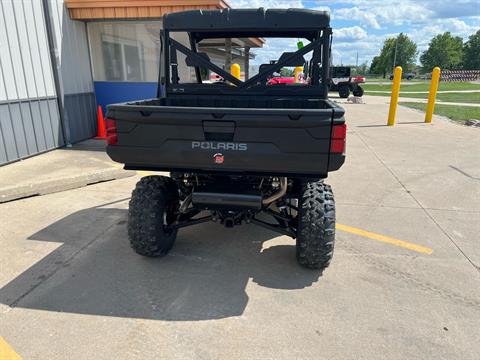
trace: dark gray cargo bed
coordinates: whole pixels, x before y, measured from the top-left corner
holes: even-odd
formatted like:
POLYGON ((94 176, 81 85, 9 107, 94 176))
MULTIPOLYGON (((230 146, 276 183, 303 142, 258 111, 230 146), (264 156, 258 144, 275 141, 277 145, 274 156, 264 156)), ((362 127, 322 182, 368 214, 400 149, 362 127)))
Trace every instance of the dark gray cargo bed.
POLYGON ((340 124, 344 123, 344 110, 331 101, 321 99, 248 97, 203 97, 183 95, 124 104, 109 105, 107 117, 115 120, 118 134, 118 144, 108 147, 108 153, 113 160, 124 164, 131 169, 156 169, 170 171, 183 171, 236 173, 265 175, 269 174, 279 175, 326 176, 327 172, 338 169, 344 161, 344 154, 329 154, 332 124, 336 123, 340 124), (224 158, 223 163, 216 163, 215 157, 219 153, 224 158))

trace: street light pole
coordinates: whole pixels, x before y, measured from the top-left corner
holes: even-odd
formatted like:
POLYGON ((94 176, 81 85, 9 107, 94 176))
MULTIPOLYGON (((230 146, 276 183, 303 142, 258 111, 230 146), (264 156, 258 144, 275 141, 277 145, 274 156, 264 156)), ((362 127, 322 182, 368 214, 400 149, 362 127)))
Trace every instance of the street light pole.
POLYGON ((398 39, 398 35, 397 38, 395 40, 395 48, 394 55, 393 70, 395 69, 396 65, 397 49, 398 39))

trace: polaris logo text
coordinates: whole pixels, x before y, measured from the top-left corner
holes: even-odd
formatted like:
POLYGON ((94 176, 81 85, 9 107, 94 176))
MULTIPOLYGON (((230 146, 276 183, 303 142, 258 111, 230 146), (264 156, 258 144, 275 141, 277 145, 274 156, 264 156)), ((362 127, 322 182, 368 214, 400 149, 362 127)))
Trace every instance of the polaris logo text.
POLYGON ((242 151, 246 151, 248 147, 247 144, 243 143, 223 142, 210 142, 206 141, 202 142, 197 141, 193 141, 191 147, 192 145, 192 149, 213 150, 225 150, 242 151))

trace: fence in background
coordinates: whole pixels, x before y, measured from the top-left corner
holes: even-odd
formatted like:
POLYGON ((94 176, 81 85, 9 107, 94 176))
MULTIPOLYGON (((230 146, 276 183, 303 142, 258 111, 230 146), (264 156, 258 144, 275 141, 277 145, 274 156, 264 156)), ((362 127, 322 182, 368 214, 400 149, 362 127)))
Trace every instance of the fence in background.
POLYGON ((480 80, 480 70, 446 70, 441 72, 441 74, 440 81, 447 82, 466 82, 471 81, 480 80))

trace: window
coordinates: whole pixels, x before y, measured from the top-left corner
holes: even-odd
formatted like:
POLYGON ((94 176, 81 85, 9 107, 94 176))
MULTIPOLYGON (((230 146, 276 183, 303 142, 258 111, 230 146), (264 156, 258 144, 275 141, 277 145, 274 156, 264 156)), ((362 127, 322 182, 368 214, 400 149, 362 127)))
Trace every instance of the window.
POLYGON ((105 77, 110 80, 117 81, 142 81, 146 78, 143 73, 144 66, 142 53, 143 53, 141 44, 137 41, 133 41, 125 39, 104 35, 102 38, 103 64, 105 72, 105 77))
POLYGON ((160 33, 161 21, 139 22, 130 22, 102 22, 88 23, 88 32, 90 47, 91 59, 94 81, 148 82, 158 82, 158 77, 160 54, 160 33))

